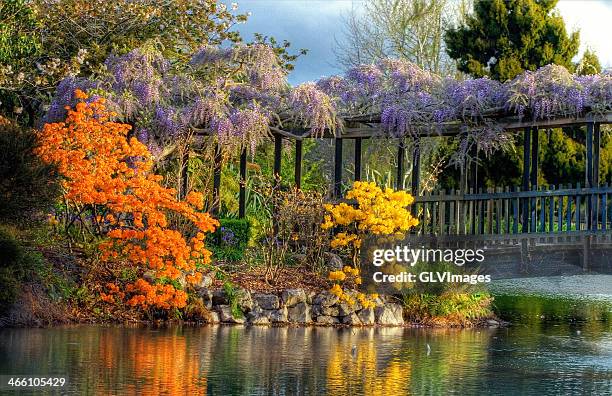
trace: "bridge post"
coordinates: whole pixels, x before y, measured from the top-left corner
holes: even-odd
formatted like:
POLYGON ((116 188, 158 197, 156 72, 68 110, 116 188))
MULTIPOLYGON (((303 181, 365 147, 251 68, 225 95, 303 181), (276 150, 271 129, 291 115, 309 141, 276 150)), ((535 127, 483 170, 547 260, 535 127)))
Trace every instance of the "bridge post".
POLYGON ((215 148, 214 162, 213 177, 212 205, 210 211, 213 216, 218 216, 220 209, 220 195, 221 173, 222 162, 221 149, 218 143, 215 148))
POLYGON ((295 186, 297 190, 301 189, 302 166, 302 140, 295 140, 295 155, 294 174, 295 186))
MULTIPOLYGON (((531 128, 527 126, 524 130, 523 155, 523 191, 529 191, 530 173, 530 158, 531 136, 531 128)), ((529 204, 530 200, 527 198, 523 198, 522 207, 523 212, 522 215, 522 232, 527 234, 529 226, 529 204)))
POLYGON ((334 169, 334 175, 333 196, 336 198, 341 197, 342 166, 343 148, 343 138, 335 138, 335 146, 334 169))
POLYGON ((405 150, 405 142, 404 138, 400 138, 399 140, 397 158, 397 171, 396 190, 404 190, 404 172, 405 150))
POLYGON ((247 152, 244 148, 241 153, 240 160, 240 178, 239 201, 239 218, 244 218, 246 214, 246 194, 247 172, 247 152))
POLYGON ((358 137, 354 139, 355 148, 354 146, 354 180, 356 181, 360 181, 361 179, 361 171, 362 165, 361 167, 362 157, 362 138, 358 137))
MULTIPOLYGON (((594 171, 593 156, 593 143, 594 127, 594 123, 591 122, 587 123, 586 144, 586 161, 585 184, 586 188, 594 188, 593 182, 594 180, 593 175, 594 171)), ((586 229, 590 231, 593 227, 593 204, 595 195, 590 193, 586 202, 587 206, 586 220, 587 222, 586 229)))

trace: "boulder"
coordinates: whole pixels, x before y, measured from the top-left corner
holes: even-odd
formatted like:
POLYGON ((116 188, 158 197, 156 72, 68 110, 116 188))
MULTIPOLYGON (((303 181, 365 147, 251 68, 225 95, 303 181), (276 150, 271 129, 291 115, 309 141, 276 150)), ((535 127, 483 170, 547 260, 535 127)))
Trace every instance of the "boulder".
POLYGON ((338 316, 340 315, 340 311, 338 305, 330 306, 313 305, 313 315, 316 316, 338 316))
POLYGON ((212 304, 213 306, 222 305, 228 305, 229 303, 228 297, 225 291, 223 290, 214 290, 212 294, 212 304))
POLYGON ((282 292, 281 297, 284 304, 287 308, 293 307, 301 303, 305 303, 307 300, 306 292, 302 289, 287 289, 282 292))
POLYGON ((207 275, 203 275, 201 281, 196 285, 196 289, 199 288, 204 288, 206 289, 211 287, 213 282, 213 278, 207 275))
POLYGON ((375 322, 375 316, 374 309, 372 308, 364 308, 357 313, 357 315, 363 325, 373 325, 375 322))
POLYGON ((252 296, 255 301, 259 307, 265 310, 275 310, 280 308, 280 302, 278 296, 271 294, 265 294, 257 293, 252 296))
POLYGON ((255 325, 259 325, 270 324, 270 320, 268 316, 267 312, 264 311, 257 307, 256 307, 248 313, 246 315, 248 323, 255 325))
POLYGON ((220 321, 224 323, 234 323, 241 324, 245 322, 245 319, 242 317, 237 317, 232 314, 231 306, 227 305, 220 305, 215 307, 215 310, 218 312, 220 321))
POLYGON ((403 314, 403 308, 401 305, 393 303, 388 303, 386 304, 375 308, 374 312, 375 314, 376 322, 382 325, 404 325, 403 314))
POLYGON ((197 295, 202 298, 202 300, 206 308, 210 310, 212 307, 213 294, 211 290, 206 288, 199 288, 201 289, 197 289, 197 295))
POLYGON ((244 289, 241 289, 237 291, 236 298, 238 307, 245 313, 249 312, 253 309, 255 305, 250 292, 249 291, 244 289))
POLYGON ((334 305, 338 303, 339 299, 339 297, 327 291, 325 291, 320 293, 314 297, 313 302, 314 305, 318 305, 326 307, 329 307, 334 305))
POLYGON ((308 323, 312 322, 311 315, 311 309, 309 305, 305 302, 301 302, 292 307, 287 308, 288 314, 288 318, 289 322, 304 323, 308 323))
POLYGON ((280 308, 275 310, 268 310, 267 312, 267 316, 272 323, 286 323, 288 320, 288 312, 287 308, 283 306, 283 307, 280 308))
POLYGON ((338 318, 332 316, 328 316, 322 315, 323 316, 319 316, 315 319, 317 324, 326 325, 331 325, 338 324, 339 322, 338 318))
POLYGON ((343 324, 352 325, 361 325, 362 323, 357 314, 356 313, 352 313, 349 315, 345 316, 342 318, 342 322, 343 324))
POLYGON ((359 310, 362 308, 361 303, 360 305, 357 301, 353 304, 349 304, 345 302, 341 302, 338 306, 339 314, 341 316, 346 316, 359 310))
POLYGON ((209 318, 210 322, 208 323, 219 323, 220 321, 219 315, 217 312, 213 311, 209 312, 209 318))

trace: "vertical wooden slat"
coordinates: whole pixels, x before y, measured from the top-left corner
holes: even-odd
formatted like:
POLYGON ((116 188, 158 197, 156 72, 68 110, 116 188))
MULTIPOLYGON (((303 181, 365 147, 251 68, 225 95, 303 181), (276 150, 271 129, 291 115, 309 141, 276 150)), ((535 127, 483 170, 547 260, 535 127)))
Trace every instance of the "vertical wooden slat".
POLYGON ((420 143, 418 139, 415 139, 413 149, 412 168, 412 172, 411 189, 412 195, 416 196, 419 195, 420 177, 420 143))
POLYGON ((282 152, 282 136, 277 133, 274 137, 274 166, 273 171, 274 183, 276 187, 280 187, 281 178, 281 174, 282 152))
MULTIPOLYGON (((485 233, 485 223, 484 218, 485 204, 483 200, 479 200, 478 205, 479 203, 479 234, 482 235, 485 233)), ((480 188, 478 190, 479 194, 482 194, 483 190, 484 189, 480 188)))
MULTIPOLYGON (((487 234, 489 235, 493 234, 493 201, 491 197, 490 196, 487 200, 487 234)), ((487 193, 491 195, 494 190, 492 189, 487 189, 487 193)))
MULTIPOLYGON (((581 230, 581 195, 576 193, 575 217, 575 227, 577 231, 581 230)), ((580 183, 577 183, 577 190, 580 190, 581 186, 580 183)))
POLYGON ((190 157, 189 152, 189 147, 185 147, 183 153, 181 161, 181 184, 179 194, 180 199, 184 199, 187 195, 189 187, 189 175, 188 166, 190 157))
POLYGON ((244 218, 246 214, 246 194, 247 172, 247 154, 246 149, 243 149, 241 153, 240 160, 240 165, 239 169, 240 175, 239 203, 239 218, 244 218))
MULTIPOLYGON (((540 195, 542 196, 539 198, 540 204, 540 218, 539 231, 543 233, 546 231, 546 199, 544 195, 540 195)), ((544 188, 544 185, 540 190, 543 192, 544 188)))
MULTIPOLYGON (((504 202, 504 216, 503 216, 505 220, 505 234, 509 234, 510 232, 510 224, 511 220, 510 213, 511 199, 505 199, 504 202)), ((507 185, 505 188, 505 192, 508 193, 510 192, 510 189, 507 185)))
POLYGON ((446 208, 446 204, 444 200, 441 198, 443 198, 445 194, 445 190, 443 188, 440 192, 440 201, 439 208, 440 206, 439 215, 439 223, 440 235, 446 235, 445 230, 446 208))
MULTIPOLYGON (((518 230, 519 220, 519 210, 520 202, 519 198, 517 198, 512 200, 513 212, 513 232, 514 234, 518 234, 519 228, 518 230)), ((520 187, 516 187, 511 189, 514 191, 520 192, 520 187)))
MULTIPOLYGON (((563 215, 564 197, 562 196, 558 196, 557 199, 557 232, 561 232, 563 228, 563 215)), ((558 186, 558 190, 562 190, 564 185, 560 184, 558 186)))
MULTIPOLYGON (((602 219, 602 230, 606 230, 608 229, 607 224, 607 220, 608 214, 607 216, 608 209, 607 211, 608 203, 608 194, 609 193, 605 192, 602 195, 602 205, 601 209, 602 215, 601 213, 602 219)), ((605 183, 604 187, 607 189, 608 187, 608 183, 605 183)))
MULTIPOLYGON (((503 229, 503 225, 502 223, 503 217, 502 212, 502 201, 499 197, 496 201, 496 230, 497 234, 501 234, 503 229)), ((502 193, 503 189, 499 187, 495 189, 497 193, 502 193)))
MULTIPOLYGON (((573 197, 568 194, 567 198, 566 196, 567 201, 566 218, 566 230, 567 232, 571 231, 572 208, 572 205, 573 197)), ((569 188, 572 185, 568 185, 569 188)))

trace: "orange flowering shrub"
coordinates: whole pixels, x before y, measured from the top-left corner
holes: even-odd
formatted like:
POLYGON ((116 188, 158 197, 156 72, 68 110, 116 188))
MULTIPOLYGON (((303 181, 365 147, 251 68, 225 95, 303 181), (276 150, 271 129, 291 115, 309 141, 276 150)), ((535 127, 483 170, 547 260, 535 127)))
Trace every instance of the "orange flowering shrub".
POLYGON ((87 95, 77 90, 79 102, 74 109, 69 109, 65 122, 46 124, 39 135, 40 145, 36 152, 45 162, 55 164, 62 178, 65 203, 73 218, 77 216, 79 220, 92 235, 104 238, 99 246, 102 252, 102 260, 125 258, 142 273, 146 272, 153 274, 153 281, 139 279, 121 289, 116 285, 107 285, 109 294, 101 293, 103 301, 127 298, 127 304, 144 308, 152 307, 162 309, 181 308, 186 305, 187 294, 173 285, 184 276, 187 282, 194 283, 201 281, 201 266, 209 263, 211 254, 204 246, 205 233, 213 231, 219 223, 206 213, 199 212, 203 207, 203 195, 192 191, 183 202, 177 199, 176 190, 161 186, 162 177, 151 172, 153 163, 148 149, 135 138, 128 139, 128 132, 132 126, 111 121, 112 114, 107 111, 102 98, 86 103, 87 95), (171 213, 187 220, 192 226, 191 236, 171 228, 167 215, 171 213))

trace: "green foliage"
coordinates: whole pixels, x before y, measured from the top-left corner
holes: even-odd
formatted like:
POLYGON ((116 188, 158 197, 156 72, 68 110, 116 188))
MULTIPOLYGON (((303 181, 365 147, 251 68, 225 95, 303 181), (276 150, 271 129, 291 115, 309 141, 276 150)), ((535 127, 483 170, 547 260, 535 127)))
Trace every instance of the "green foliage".
POLYGON ((576 67, 576 73, 582 75, 588 75, 597 74, 601 72, 602 68, 599 60, 597 56, 594 52, 589 49, 587 49, 584 53, 581 60, 576 67))
POLYGON ((239 305, 240 291, 236 289, 232 283, 228 281, 223 283, 223 288, 228 300, 230 307, 232 315, 236 318, 241 318, 245 316, 241 309, 239 305))
POLYGON ((568 37, 563 20, 554 10, 557 0, 538 1, 534 0, 478 0, 474 2, 473 14, 466 16, 464 23, 457 27, 449 29, 444 36, 449 56, 458 61, 458 69, 475 77, 489 76, 493 79, 504 81, 513 78, 524 70, 534 70, 546 64, 557 64, 573 70, 572 58, 576 55, 579 45, 579 32, 572 32, 568 37))
POLYGON ((250 238, 251 231, 250 222, 246 219, 236 219, 227 218, 219 220, 220 225, 215 232, 207 236, 206 241, 207 246, 213 253, 213 258, 217 260, 236 262, 242 260, 250 238))
POLYGON ((0 64, 5 65, 9 65, 13 62, 21 62, 25 58, 37 52, 40 47, 40 43, 35 35, 31 34, 38 26, 37 18, 33 10, 26 5, 26 1, 22 0, 3 0, 0 4, 0 64))
POLYGON ((23 250, 14 236, 4 229, 0 228, 0 268, 10 268, 15 266, 18 261, 22 258, 23 254, 23 250))
POLYGON ((18 296, 19 292, 20 283, 16 278, 12 269, 8 268, 0 268, 0 313, 4 313, 16 300, 18 296))
POLYGON ((491 296, 487 293, 482 292, 470 293, 459 293, 450 292, 439 295, 427 294, 415 294, 404 297, 404 303, 405 311, 412 322, 421 322, 433 324, 440 324, 461 325, 470 324, 478 320, 492 316, 491 303, 491 296))
POLYGON ((51 208, 59 194, 59 186, 54 176, 53 169, 49 166, 43 165, 32 152, 36 142, 36 137, 31 130, 24 129, 5 120, 0 117, 0 220, 23 221, 25 216, 51 208))

